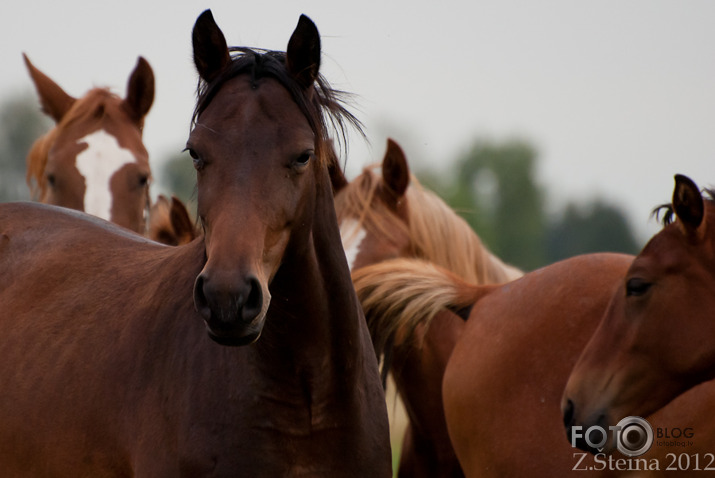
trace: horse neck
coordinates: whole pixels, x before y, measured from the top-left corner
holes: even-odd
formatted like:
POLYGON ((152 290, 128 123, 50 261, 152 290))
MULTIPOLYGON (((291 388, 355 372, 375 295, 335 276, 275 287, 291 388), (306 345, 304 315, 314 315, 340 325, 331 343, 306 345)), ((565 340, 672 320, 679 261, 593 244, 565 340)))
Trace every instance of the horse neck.
POLYGON ((271 284, 271 302, 264 332, 259 342, 270 346, 273 355, 278 349, 283 355, 291 355, 294 365, 319 368, 321 373, 340 368, 347 363, 355 362, 355 357, 364 355, 364 343, 371 344, 353 286, 343 250, 333 203, 332 189, 326 172, 319 178, 312 222, 308 231, 303 231, 287 251, 282 264, 271 284))

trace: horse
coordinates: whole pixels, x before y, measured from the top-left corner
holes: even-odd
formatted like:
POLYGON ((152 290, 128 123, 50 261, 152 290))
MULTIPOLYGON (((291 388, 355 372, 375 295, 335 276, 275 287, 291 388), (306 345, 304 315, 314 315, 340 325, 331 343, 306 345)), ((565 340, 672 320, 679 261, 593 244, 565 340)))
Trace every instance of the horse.
POLYGON ((306 476, 391 476, 391 461, 386 406, 375 356, 340 241, 327 160, 328 119, 344 126, 352 117, 320 74, 320 37, 313 21, 301 15, 285 52, 230 48, 209 10, 199 15, 192 32, 194 60, 200 79, 197 104, 187 146, 197 171, 197 211, 203 233, 188 245, 167 247, 84 213, 36 203, 10 203, 0 206, 0 320, 0 380, 4 385, 0 400, 0 468, 5 476, 306 476))
POLYGON ((141 56, 128 80, 126 98, 122 99, 105 88, 93 88, 80 98, 71 97, 56 83, 32 64, 27 55, 23 55, 29 73, 37 91, 43 111, 55 121, 55 127, 34 143, 27 156, 27 182, 34 198, 41 202, 83 211, 113 222, 139 233, 144 233, 146 214, 150 204, 149 187, 151 175, 147 151, 142 141, 142 133, 145 117, 151 108, 154 97, 154 77, 151 65, 141 56))
MULTIPOLYGON (((598 328, 583 352, 572 372, 565 390, 562 405, 565 423, 569 437, 576 425, 614 426, 627 416, 647 416, 664 407, 676 397, 704 382, 715 378, 715 347, 712 339, 715 335, 712 318, 715 307, 715 237, 712 226, 715 222, 715 204, 712 191, 707 191, 705 200, 696 184, 686 176, 676 175, 672 203, 667 209, 662 230, 651 239, 635 259, 611 299, 598 328)), ((610 450, 618 444, 612 438, 606 446, 610 450)))
POLYGON ((157 242, 173 246, 187 244, 196 238, 200 234, 194 226, 187 208, 183 202, 173 195, 170 199, 163 195, 159 195, 154 203, 151 207, 149 212, 146 236, 157 242))
POLYGON ((593 333, 611 297, 633 260, 630 255, 599 253, 573 257, 530 272, 508 284, 475 286, 444 269, 422 260, 394 259, 356 270, 351 274, 368 321, 384 321, 383 330, 399 330, 408 341, 410 330, 438 325, 445 308, 468 317, 445 367, 441 390, 449 436, 466 477, 524 477, 582 476, 588 470, 590 476, 635 476, 674 476, 673 468, 686 476, 693 470, 673 467, 673 461, 683 454, 694 460, 695 454, 705 461, 715 445, 715 422, 704 419, 715 396, 715 382, 708 382, 686 393, 648 419, 655 430, 695 430, 696 436, 689 444, 664 440, 641 457, 631 458, 616 452, 613 456, 584 454, 565 438, 561 414, 561 397, 571 370, 593 333))
MULTIPOLYGON (((423 188, 411 173, 404 152, 396 141, 388 139, 379 175, 371 165, 348 184, 337 189, 335 201, 343 243, 352 271, 395 257, 419 257, 443 266, 475 284, 502 283, 520 276, 521 271, 504 263, 487 249, 470 226, 435 194, 423 188)), ((463 475, 449 440, 442 406, 441 383, 445 365, 464 324, 463 320, 446 310, 436 326, 420 332, 415 340, 397 341, 393 344, 375 343, 376 349, 386 351, 383 372, 391 371, 410 423, 404 433, 398 473, 402 477, 458 477, 463 475)), ((383 331, 371 330, 374 342, 388 335, 383 331)))

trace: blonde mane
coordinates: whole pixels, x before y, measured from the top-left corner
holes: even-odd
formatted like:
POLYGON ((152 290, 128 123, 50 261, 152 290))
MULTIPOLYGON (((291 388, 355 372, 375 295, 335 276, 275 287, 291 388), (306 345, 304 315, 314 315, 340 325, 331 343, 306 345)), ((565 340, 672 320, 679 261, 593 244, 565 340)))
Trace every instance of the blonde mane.
POLYGON ((369 166, 336 197, 336 207, 341 221, 348 217, 357 217, 358 223, 373 234, 381 234, 389 239, 399 237, 400 234, 407 234, 411 241, 410 248, 413 256, 440 266, 473 284, 486 284, 507 282, 523 275, 521 271, 504 263, 490 252, 470 226, 447 205, 442 199, 432 192, 423 188, 415 176, 410 175, 410 184, 406 193, 408 220, 406 224, 383 204, 372 204, 376 191, 381 181, 381 177, 373 171, 376 166, 369 166))
POLYGON ((31 192, 32 198, 43 203, 47 196, 47 180, 44 174, 49 156, 50 151, 61 132, 75 123, 90 119, 95 116, 99 119, 107 114, 107 102, 112 100, 121 101, 121 99, 106 88, 93 88, 83 98, 77 99, 55 127, 35 141, 28 153, 26 160, 27 168, 26 181, 31 192))

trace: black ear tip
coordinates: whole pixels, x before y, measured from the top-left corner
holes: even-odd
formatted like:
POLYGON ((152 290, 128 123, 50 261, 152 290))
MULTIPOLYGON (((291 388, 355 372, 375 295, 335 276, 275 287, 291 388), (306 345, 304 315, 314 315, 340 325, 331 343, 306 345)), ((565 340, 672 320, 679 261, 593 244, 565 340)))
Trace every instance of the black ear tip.
POLYGON ((306 15, 305 14, 301 14, 299 19, 297 28, 302 29, 308 30, 309 29, 317 33, 317 27, 313 21, 306 15))
POLYGON ((676 185, 676 186, 680 185, 684 185, 688 186, 693 189, 697 190, 698 188, 694 181, 687 176, 680 174, 676 174, 674 177, 676 185))
POLYGON ((197 29, 206 27, 217 24, 216 23, 210 9, 207 9, 200 14, 195 23, 194 28, 194 34, 197 29))

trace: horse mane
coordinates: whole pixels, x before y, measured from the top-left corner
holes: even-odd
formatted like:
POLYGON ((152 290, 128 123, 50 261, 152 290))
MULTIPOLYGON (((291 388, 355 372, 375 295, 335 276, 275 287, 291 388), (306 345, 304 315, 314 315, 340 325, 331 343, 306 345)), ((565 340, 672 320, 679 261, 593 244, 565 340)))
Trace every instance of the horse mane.
POLYGON ((522 276, 523 272, 512 266, 503 263, 499 258, 492 254, 467 222, 450 208, 441 198, 431 191, 424 189, 415 177, 411 177, 411 184, 406 193, 408 204, 408 219, 410 234, 415 248, 414 252, 416 257, 431 262, 446 269, 473 284, 489 284, 506 282, 522 276))
POLYGON ((524 273, 513 267, 505 264, 490 252, 466 221, 458 215, 438 196, 432 192, 423 188, 415 176, 411 175, 410 184, 406 192, 408 217, 407 225, 383 204, 372 204, 381 179, 373 170, 376 166, 368 166, 336 199, 336 209, 340 211, 341 219, 349 215, 357 216, 359 225, 375 234, 383 235, 389 239, 398 237, 398 234, 407 234, 411 242, 411 253, 414 257, 431 262, 474 284, 502 283, 519 277, 524 273))
POLYGON ((34 200, 44 201, 47 194, 47 180, 44 174, 46 168, 50 150, 56 141, 61 131, 76 123, 93 117, 100 119, 108 114, 106 105, 110 101, 121 101, 121 99, 107 88, 93 88, 83 97, 76 100, 71 107, 58 123, 49 131, 34 142, 29 151, 26 160, 27 166, 26 181, 34 200))
MULTIPOLYGON (((651 217, 654 217, 664 227, 674 222, 676 218, 673 203, 668 203, 655 207, 651 213, 651 217)), ((715 189, 705 188, 702 192, 704 197, 707 201, 714 202, 715 200, 715 189)))
POLYGON ((333 147, 329 133, 328 123, 337 132, 341 145, 346 149, 347 141, 347 125, 352 126, 364 137, 361 123, 345 106, 348 93, 332 88, 323 76, 319 75, 310 90, 306 91, 293 77, 286 68, 286 52, 240 47, 230 47, 231 62, 213 81, 209 83, 200 78, 197 88, 197 101, 192 120, 192 128, 196 124, 198 117, 205 109, 225 82, 242 74, 250 75, 252 84, 256 87, 261 78, 272 78, 278 81, 289 93, 307 119, 318 140, 317 156, 320 162, 329 166, 338 159, 332 152, 333 147))

